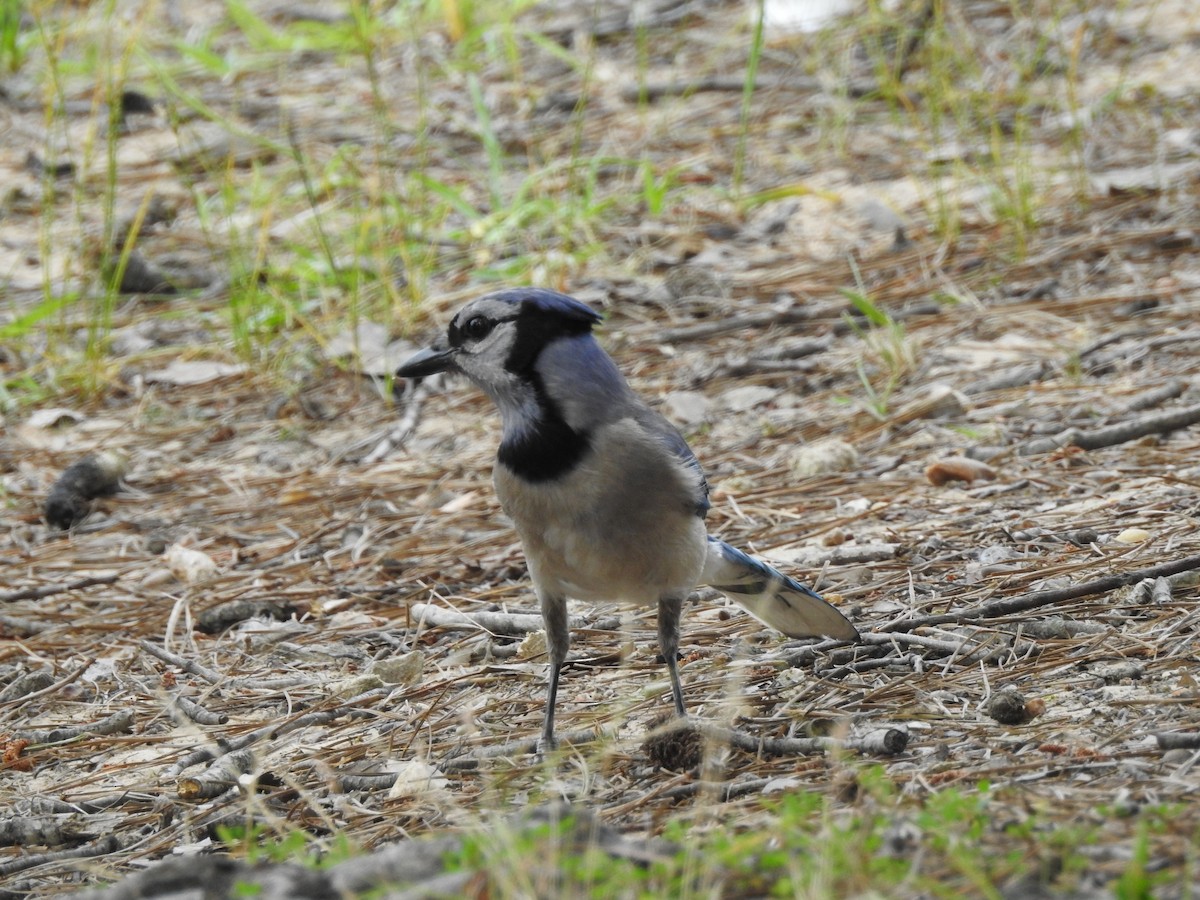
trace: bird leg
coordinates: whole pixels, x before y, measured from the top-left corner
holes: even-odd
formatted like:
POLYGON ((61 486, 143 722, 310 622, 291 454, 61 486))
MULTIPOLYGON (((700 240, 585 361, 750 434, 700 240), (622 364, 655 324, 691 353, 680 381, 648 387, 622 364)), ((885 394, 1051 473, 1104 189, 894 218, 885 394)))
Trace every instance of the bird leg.
POLYGON ((554 724, 556 698, 561 670, 568 652, 570 640, 566 599, 561 596, 539 594, 539 600, 546 631, 548 648, 550 657, 550 671, 542 734, 538 748, 538 754, 555 749, 554 724))
POLYGON ((658 627, 660 647, 667 666, 671 682, 676 713, 682 718, 686 715, 677 661, 678 656, 683 597, 665 596, 658 599, 658 627))

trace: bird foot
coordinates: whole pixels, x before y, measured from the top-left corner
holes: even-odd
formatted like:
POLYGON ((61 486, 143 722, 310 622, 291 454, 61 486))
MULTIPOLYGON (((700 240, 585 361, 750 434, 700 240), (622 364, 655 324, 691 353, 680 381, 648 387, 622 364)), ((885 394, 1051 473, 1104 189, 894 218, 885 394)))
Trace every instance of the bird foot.
POLYGON ((538 762, 544 761, 546 754, 552 752, 557 749, 557 740, 552 736, 544 735, 535 741, 533 753, 538 762))

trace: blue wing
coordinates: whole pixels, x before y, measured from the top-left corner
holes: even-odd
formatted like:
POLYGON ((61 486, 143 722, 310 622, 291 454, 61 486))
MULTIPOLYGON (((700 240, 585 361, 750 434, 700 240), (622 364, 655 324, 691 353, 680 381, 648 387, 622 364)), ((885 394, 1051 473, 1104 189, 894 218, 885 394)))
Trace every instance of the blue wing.
POLYGON ((658 413, 644 406, 637 417, 639 424, 649 432, 658 436, 674 455, 697 474, 698 478, 697 492, 694 498, 696 515, 703 519, 711 507, 708 484, 702 467, 682 435, 671 423, 658 413))

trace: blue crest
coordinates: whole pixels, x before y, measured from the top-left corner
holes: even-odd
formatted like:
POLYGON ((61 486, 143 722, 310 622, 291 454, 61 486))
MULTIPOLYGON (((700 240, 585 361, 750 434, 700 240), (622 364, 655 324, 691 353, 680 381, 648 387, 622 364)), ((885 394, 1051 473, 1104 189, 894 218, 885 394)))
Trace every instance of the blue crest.
POLYGON ((601 321, 602 316, 585 304, 567 295, 547 289, 529 287, 508 289, 488 295, 487 299, 497 300, 521 307, 523 314, 532 312, 556 317, 579 323, 586 323, 589 327, 601 321))

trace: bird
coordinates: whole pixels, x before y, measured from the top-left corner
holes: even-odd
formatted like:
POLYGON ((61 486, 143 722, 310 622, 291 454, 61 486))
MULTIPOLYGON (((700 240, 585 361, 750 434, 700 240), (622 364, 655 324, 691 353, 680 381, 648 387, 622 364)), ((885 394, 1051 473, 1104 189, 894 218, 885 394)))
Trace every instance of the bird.
POLYGON ((709 489, 702 467, 679 431, 635 393, 593 332, 603 317, 580 300, 546 288, 506 288, 471 300, 453 315, 445 334, 401 364, 396 377, 418 379, 449 371, 463 375, 493 401, 501 417, 501 434, 492 478, 501 507, 517 531, 545 626, 550 669, 539 751, 555 748, 555 709, 560 677, 570 646, 566 600, 656 606, 659 644, 668 671, 676 715, 687 717, 677 661, 683 603, 695 587, 707 584, 726 595, 757 619, 787 636, 858 640, 858 629, 836 608, 808 587, 707 532, 705 518, 710 508, 709 489))

